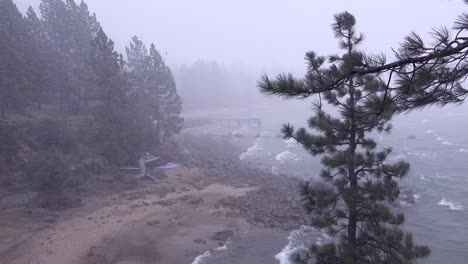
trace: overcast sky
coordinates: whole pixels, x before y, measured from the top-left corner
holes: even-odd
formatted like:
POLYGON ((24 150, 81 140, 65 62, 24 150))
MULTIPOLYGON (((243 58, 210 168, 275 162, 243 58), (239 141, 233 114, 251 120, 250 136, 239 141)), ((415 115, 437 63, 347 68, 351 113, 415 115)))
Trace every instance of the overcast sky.
MULTIPOLYGON (((295 72, 302 72, 304 68, 303 54, 309 50, 315 50, 322 54, 336 53, 337 46, 330 29, 333 14, 346 10, 355 15, 358 22, 358 29, 366 35, 366 41, 363 46, 366 50, 374 52, 389 52, 391 47, 396 47, 411 30, 425 34, 433 27, 445 25, 451 26, 456 17, 467 7, 459 0, 329 0, 325 1, 313 0, 87 0, 90 9, 96 13, 105 30, 116 43, 118 50, 122 52, 131 37, 136 34, 146 42, 154 42, 171 65, 189 64, 198 59, 212 59, 228 65, 233 63, 243 65, 253 70, 277 70, 295 72)), ((29 5, 37 6, 40 0, 14 0, 23 11, 29 5)))

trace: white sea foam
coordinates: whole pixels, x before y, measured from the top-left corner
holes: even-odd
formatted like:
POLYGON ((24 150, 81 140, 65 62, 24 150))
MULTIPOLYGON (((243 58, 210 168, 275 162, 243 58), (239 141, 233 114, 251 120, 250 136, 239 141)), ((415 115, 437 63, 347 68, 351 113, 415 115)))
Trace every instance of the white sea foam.
POLYGON ((399 154, 399 155, 392 156, 388 159, 391 160, 403 160, 408 158, 403 154, 399 154))
POLYGON ((468 150, 467 149, 463 149, 463 148, 458 151, 461 152, 468 153, 468 150))
POLYGON ((207 251, 202 254, 196 257, 192 263, 193 264, 203 264, 205 263, 205 259, 210 256, 211 256, 211 251, 207 251))
POLYGON ((443 206, 448 206, 450 210, 458 210, 456 211, 464 210, 464 208, 461 204, 447 200, 445 198, 441 198, 443 199, 437 204, 443 206))
POLYGON ((220 251, 228 249, 227 248, 228 243, 224 244, 224 245, 217 248, 213 250, 209 250, 200 255, 196 257, 192 263, 193 264, 202 264, 206 263, 205 259, 211 256, 213 252, 220 251))
POLYGON ((235 136, 239 136, 237 137, 243 136, 241 137, 246 136, 250 135, 249 134, 249 130, 247 126, 244 126, 231 132, 232 135, 235 136))
POLYGON ((302 159, 295 153, 288 150, 285 151, 276 155, 275 159, 281 163, 286 163, 289 161, 297 161, 302 159))
POLYGON ((437 137, 436 140, 439 141, 445 141, 445 138, 441 137, 437 137))
POLYGON ((281 264, 292 264, 291 257, 293 254, 307 249, 312 243, 323 243, 324 241, 329 239, 329 237, 312 227, 307 226, 303 226, 299 229, 291 232, 288 237, 288 243, 274 258, 281 264))
POLYGON ((406 207, 408 207, 412 205, 412 204, 405 201, 400 201, 400 205, 406 207))
POLYGON ((442 141, 442 144, 447 145, 455 145, 455 144, 449 141, 442 141))
POLYGON ((407 154, 411 156, 424 157, 429 157, 429 155, 424 153, 408 152, 407 154))
POLYGON ((430 134, 434 134, 435 132, 433 130, 429 129, 424 133, 430 134))
POLYGON ((289 139, 288 139, 284 141, 288 148, 290 148, 299 147, 300 145, 295 139, 291 138, 289 139))
POLYGON ((262 138, 263 137, 274 137, 275 135, 273 132, 269 131, 264 131, 260 134, 262 138))
POLYGON ((431 180, 426 178, 423 176, 421 176, 420 179, 426 181, 431 181, 431 180))
POLYGON ((247 149, 247 151, 241 154, 240 153, 239 159, 242 160, 259 157, 264 151, 264 139, 262 138, 258 138, 252 146, 247 149))
POLYGON ((277 167, 276 166, 272 166, 271 171, 272 174, 275 175, 279 175, 279 172, 277 167))
POLYGON ((421 197, 421 195, 419 194, 413 194, 413 198, 416 200, 419 200, 421 197))

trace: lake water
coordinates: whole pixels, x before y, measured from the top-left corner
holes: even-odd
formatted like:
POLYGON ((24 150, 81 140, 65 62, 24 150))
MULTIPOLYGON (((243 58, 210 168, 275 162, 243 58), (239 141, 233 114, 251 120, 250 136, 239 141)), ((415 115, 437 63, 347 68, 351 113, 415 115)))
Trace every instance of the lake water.
MULTIPOLYGON (((458 264, 468 264, 468 112, 460 107, 448 107, 443 109, 433 109, 399 117, 393 122, 394 128, 390 135, 374 135, 380 147, 392 147, 393 151, 390 160, 395 161, 402 159, 411 163, 410 173, 400 184, 411 191, 416 204, 401 203, 406 217, 405 229, 412 232, 417 243, 428 245, 432 251, 431 257, 421 263, 427 264, 445 263, 458 264)), ((277 136, 282 122, 293 120, 300 127, 307 113, 300 115, 291 115, 298 110, 293 108, 291 112, 274 114, 267 112, 256 111, 264 121, 264 126, 258 138, 239 158, 260 167, 270 169, 274 173, 281 173, 308 179, 316 179, 321 167, 318 157, 312 157, 293 141, 286 141, 277 136)), ((306 246, 323 236, 319 231, 304 227, 291 233, 280 251, 270 253, 276 257, 276 262, 283 264, 289 263, 287 256, 296 248, 306 246)), ((257 260, 254 255, 247 259, 245 255, 228 260, 222 257, 234 251, 239 247, 255 248, 259 243, 249 245, 248 239, 244 237, 241 243, 232 242, 225 251, 219 251, 212 257, 205 258, 199 263, 269 263, 257 260)), ((264 238, 265 244, 277 244, 277 237, 264 238)), ((250 132, 245 128, 235 132, 239 134, 250 132)), ((214 130, 205 133, 218 133, 214 130)), ((255 249, 248 253, 255 254, 255 249)))

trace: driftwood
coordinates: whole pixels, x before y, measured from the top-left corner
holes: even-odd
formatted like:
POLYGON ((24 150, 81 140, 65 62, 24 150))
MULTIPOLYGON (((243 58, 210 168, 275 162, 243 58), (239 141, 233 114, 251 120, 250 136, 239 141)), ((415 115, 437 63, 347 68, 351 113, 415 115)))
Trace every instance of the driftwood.
POLYGON ((139 159, 138 163, 138 167, 121 167, 120 170, 125 171, 140 171, 139 175, 137 175, 138 180, 139 179, 147 177, 151 179, 156 182, 160 182, 159 181, 148 174, 146 168, 154 166, 155 162, 161 158, 152 156, 148 153, 146 153, 143 157, 139 159))

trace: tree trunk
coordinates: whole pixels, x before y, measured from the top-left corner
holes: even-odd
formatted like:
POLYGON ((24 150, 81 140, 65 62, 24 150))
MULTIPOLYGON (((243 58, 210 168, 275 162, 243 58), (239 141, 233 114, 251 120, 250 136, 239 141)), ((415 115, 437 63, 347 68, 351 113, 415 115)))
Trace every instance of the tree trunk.
POLYGON ((6 103, 1 103, 0 110, 0 116, 2 120, 6 120, 7 116, 6 115, 6 103))
MULTIPOLYGON (((349 111, 351 111, 350 116, 351 121, 350 136, 350 142, 348 152, 348 175, 350 183, 350 187, 352 195, 349 204, 348 236, 348 240, 350 248, 350 252, 352 257, 352 263, 357 264, 357 257, 358 259, 356 242, 357 234, 357 215, 358 213, 356 205, 356 196, 358 189, 358 180, 355 171, 356 138, 356 127, 355 104, 356 104, 354 95, 355 91, 352 77, 349 81, 348 85, 350 100, 350 107, 349 111)), ((352 51, 352 45, 349 40, 348 44, 349 46, 348 53, 350 54, 352 51)))
POLYGON ((161 121, 162 120, 157 120, 156 130, 155 132, 156 136, 155 134, 156 141, 155 141, 157 149, 159 149, 161 144, 160 135, 161 125, 160 127, 161 121))

